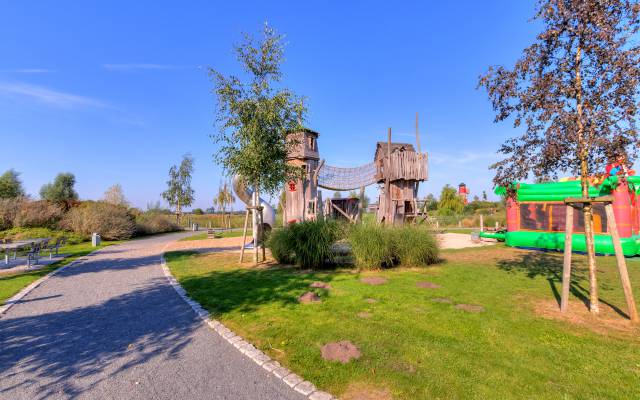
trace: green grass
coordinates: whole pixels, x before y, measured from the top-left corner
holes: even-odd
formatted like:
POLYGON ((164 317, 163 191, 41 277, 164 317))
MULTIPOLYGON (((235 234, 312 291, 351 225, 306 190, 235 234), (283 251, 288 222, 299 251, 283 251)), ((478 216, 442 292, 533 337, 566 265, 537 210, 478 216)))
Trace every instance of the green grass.
MULTIPOLYGON (((78 244, 73 244, 65 246, 59 249, 61 254, 68 255, 65 258, 38 270, 8 275, 0 275, 0 305, 8 299, 33 282, 52 271, 60 267, 68 264, 78 258, 86 255, 96 250, 120 242, 111 242, 103 241, 100 247, 92 247, 90 242, 86 242, 78 244)), ((3 257, 0 262, 5 262, 3 257)))
MULTIPOLYGON (((499 245, 492 247, 441 252, 446 261, 431 268, 375 271, 359 274, 351 270, 312 272, 276 267, 239 267, 236 254, 199 255, 187 252, 168 253, 167 258, 172 272, 192 297, 230 328, 246 338, 268 354, 323 389, 339 396, 354 394, 354 388, 377 388, 386 390, 396 399, 623 399, 640 398, 640 328, 619 331, 592 327, 542 317, 533 310, 536 305, 549 304, 555 309, 555 297, 560 290, 561 254, 516 251, 499 245), (349 339, 361 349, 362 357, 345 365, 323 361, 319 348, 326 343, 349 339), (315 289, 324 300, 319 304, 301 305, 296 300, 316 279, 330 283, 332 290, 315 289), (388 284, 377 286, 363 285, 358 279, 371 275, 388 277, 388 284), (456 303, 479 304, 487 309, 484 313, 468 313, 453 307, 456 303), (441 289, 422 289, 415 286, 422 280, 442 285, 441 289), (449 298, 454 304, 434 302, 433 298, 449 298), (364 319, 356 315, 367 311, 372 317, 364 319), (367 298, 378 299, 377 303, 366 303, 367 298)), ((601 299, 614 307, 626 310, 613 258, 598 258, 601 299)), ((575 256, 578 265, 572 285, 572 311, 581 311, 588 286, 582 256, 575 256)), ((640 297, 640 260, 629 260, 629 268, 636 295, 640 297)), ((624 318, 604 306, 613 320, 624 323, 624 318)))
MULTIPOLYGON (((236 237, 240 237, 244 234, 242 230, 232 230, 230 231, 225 231, 221 233, 221 237, 223 238, 236 237)), ((202 232, 204 233, 194 234, 196 235, 186 237, 179 240, 180 241, 206 240, 208 238, 206 232, 202 232)), ((248 231, 247 235, 251 237, 251 231, 248 231)))

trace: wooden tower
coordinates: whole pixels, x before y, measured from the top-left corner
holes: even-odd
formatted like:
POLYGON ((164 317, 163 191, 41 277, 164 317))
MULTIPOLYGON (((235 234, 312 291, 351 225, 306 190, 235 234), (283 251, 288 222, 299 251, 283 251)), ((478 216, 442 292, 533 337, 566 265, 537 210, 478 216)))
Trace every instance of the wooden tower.
POLYGON ((389 133, 389 142, 377 142, 374 160, 376 168, 376 181, 381 184, 377 217, 378 222, 388 224, 394 224, 412 221, 416 218, 419 212, 417 202, 419 182, 427 179, 427 155, 416 152, 412 144, 404 143, 391 143, 389 133))
POLYGON ((321 166, 317 141, 319 134, 308 128, 288 134, 293 145, 287 158, 288 163, 302 168, 305 172, 304 178, 290 181, 285 185, 286 197, 283 220, 285 224, 296 222, 301 222, 307 220, 315 220, 320 211, 321 203, 318 199, 317 180, 317 175, 321 166))

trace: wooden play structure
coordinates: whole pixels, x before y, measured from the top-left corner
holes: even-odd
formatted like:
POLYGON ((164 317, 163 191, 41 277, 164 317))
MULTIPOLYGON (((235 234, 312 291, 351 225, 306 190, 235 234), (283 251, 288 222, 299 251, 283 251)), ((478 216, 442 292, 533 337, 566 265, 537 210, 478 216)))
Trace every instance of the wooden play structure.
POLYGON ((289 163, 304 169, 304 178, 289 181, 285 186, 285 203, 283 220, 285 224, 317 219, 319 217, 343 218, 355 224, 361 217, 362 207, 358 199, 363 197, 365 186, 379 184, 379 206, 377 212, 377 219, 380 223, 391 224, 411 222, 423 213, 418 210, 417 197, 419 183, 428 179, 428 155, 421 152, 418 129, 418 117, 416 113, 416 136, 417 152, 412 144, 391 142, 391 129, 389 128, 387 142, 377 142, 373 162, 353 168, 344 168, 328 165, 320 158, 318 144, 319 133, 309 129, 303 129, 290 134, 292 146, 287 159, 289 163), (359 190, 360 198, 336 199, 328 199, 323 203, 318 187, 335 191, 359 190))

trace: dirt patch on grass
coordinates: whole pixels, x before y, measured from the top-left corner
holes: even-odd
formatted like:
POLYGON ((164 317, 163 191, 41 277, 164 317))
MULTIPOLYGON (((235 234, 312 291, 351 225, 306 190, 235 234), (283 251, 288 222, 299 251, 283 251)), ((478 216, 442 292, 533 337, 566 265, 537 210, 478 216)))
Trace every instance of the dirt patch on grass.
MULTIPOLYGON (((486 247, 447 252, 443 252, 440 257, 447 262, 454 263, 490 264, 494 264, 498 261, 511 259, 516 260, 520 258, 524 255, 530 253, 526 251, 503 246, 492 246, 486 247)), ((554 255, 556 253, 548 253, 554 255)), ((562 256, 560 253, 560 259, 562 256)))
POLYGON ((298 297, 298 301, 303 304, 317 303, 321 301, 321 299, 316 293, 312 292, 307 292, 302 295, 298 297))
POLYGON ((361 312, 357 314, 358 317, 363 318, 369 318, 373 315, 371 313, 365 312, 361 312))
POLYGON ((385 278, 381 277, 372 276, 370 277, 365 277, 360 279, 361 283, 372 285, 381 285, 386 283, 389 281, 385 278))
MULTIPOLYGON (((203 253, 209 252, 232 251, 239 251, 242 243, 242 237, 233 237, 229 238, 207 239, 200 240, 180 241, 173 242, 167 247, 166 251, 190 250, 203 253)), ((246 251, 244 256, 249 255, 248 259, 251 259, 252 254, 246 251)), ((246 243, 252 242, 252 238, 247 238, 246 243)))
POLYGON ((322 359, 330 361, 338 361, 344 364, 348 363, 352 359, 359 359, 361 356, 359 349, 350 341, 345 340, 343 341, 325 344, 321 349, 322 359))
POLYGON ((461 310, 472 313, 480 313, 485 312, 485 308, 484 307, 480 305, 470 304, 457 304, 455 307, 461 310))
POLYGON ((317 281, 310 284, 311 289, 312 288, 319 288, 328 290, 332 288, 330 284, 329 284, 325 282, 317 281))
POLYGON ((434 289, 442 288, 441 287, 443 286, 433 283, 434 282, 422 281, 424 282, 419 282, 415 285, 419 288, 434 289))
POLYGON ((376 299, 370 298, 366 298, 365 301, 366 302, 370 304, 374 304, 378 302, 378 300, 376 299))
POLYGON ((363 383, 353 383, 348 386, 344 394, 339 397, 343 400, 392 400, 393 397, 388 389, 384 388, 376 387, 369 384, 363 383))
POLYGON ((634 324, 625 316, 620 315, 619 312, 604 304, 600 304, 600 313, 596 315, 591 314, 585 304, 579 301, 570 301, 569 308, 566 314, 561 314, 558 304, 555 300, 542 300, 534 303, 534 309, 535 313, 547 319, 562 321, 577 326, 587 329, 598 334, 609 335, 613 333, 622 334, 625 336, 632 336, 637 339, 640 334, 640 326, 634 324))
POLYGON ((439 298, 435 298, 431 299, 433 302, 442 303, 452 304, 453 302, 451 299, 442 297, 437 297, 439 298))

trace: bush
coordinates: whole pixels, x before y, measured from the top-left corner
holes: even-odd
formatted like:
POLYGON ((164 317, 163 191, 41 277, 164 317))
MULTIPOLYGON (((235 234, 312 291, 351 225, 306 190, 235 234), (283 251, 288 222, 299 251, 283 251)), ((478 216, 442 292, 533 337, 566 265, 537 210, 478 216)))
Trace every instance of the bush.
POLYGON ((349 232, 348 239, 357 266, 362 269, 376 269, 382 267, 390 267, 397 263, 397 259, 393 242, 393 238, 389 229, 375 223, 365 223, 354 225, 349 232))
POLYGON ((333 221, 307 221, 289 225, 288 227, 277 230, 271 233, 267 244, 276 260, 283 263, 290 263, 295 260, 294 262, 303 268, 317 268, 323 265, 327 261, 331 261, 333 257, 331 247, 339 238, 339 228, 337 223, 333 221))
POLYGON ((131 238, 137 229, 133 218, 124 207, 118 206, 103 202, 84 202, 81 206, 71 209, 65 216, 61 224, 65 228, 82 235, 90 235, 95 232, 100 234, 103 239, 108 240, 122 240, 131 238))
POLYGON ((36 238, 43 238, 47 237, 55 240, 64 236, 67 244, 76 244, 84 242, 88 239, 86 236, 79 235, 72 232, 63 231, 44 228, 13 228, 11 229, 0 232, 0 239, 3 240, 5 239, 18 240, 36 238))
POLYGON ((432 234, 422 227, 414 225, 405 225, 407 226, 397 227, 391 229, 394 245, 396 249, 396 256, 403 265, 410 266, 424 266, 436 263, 438 260, 438 255, 439 251, 436 240, 432 234))
POLYGON ((267 242, 267 247, 270 248, 272 256, 281 264, 295 264, 295 253, 293 245, 294 241, 291 234, 291 230, 287 228, 272 230, 269 235, 267 242))
POLYGON ((55 229, 63 215, 63 210, 57 205, 46 200, 34 201, 24 200, 20 202, 17 214, 15 216, 13 223, 13 227, 32 228, 41 227, 46 228, 55 229))
POLYGON ((17 215, 19 210, 20 204, 23 200, 19 199, 0 199, 0 230, 4 230, 9 229, 13 227, 13 222, 17 215))
POLYGON ((351 228, 348 238, 357 267, 364 269, 389 268, 399 263, 409 266, 423 266, 435 263, 438 259, 438 249, 437 244, 432 234, 428 232, 426 228, 410 225, 395 227, 387 227, 371 223, 356 225, 351 228))
POLYGON ((173 221, 171 217, 155 213, 144 213, 138 215, 136 218, 136 235, 147 235, 170 232, 174 232, 180 230, 180 227, 173 221))

